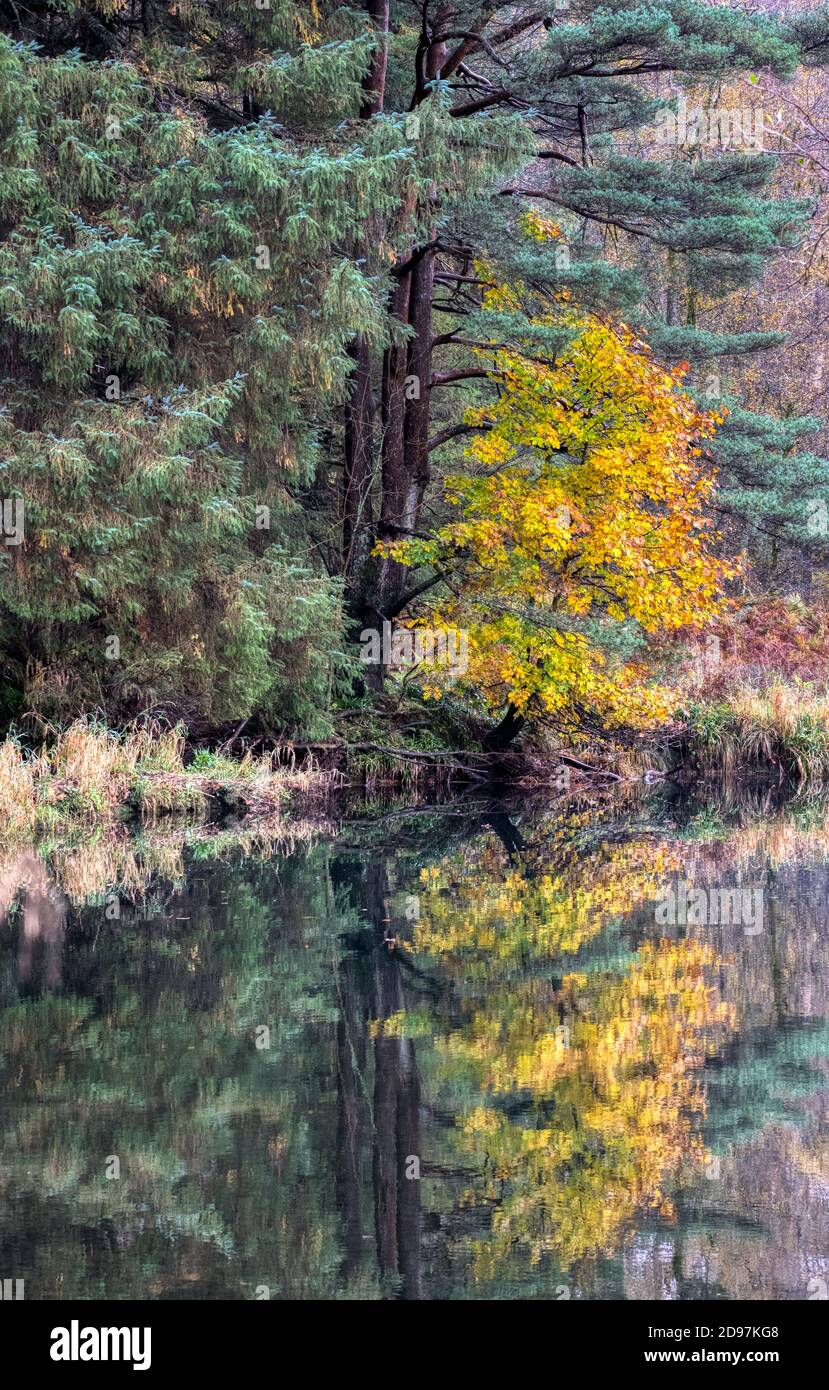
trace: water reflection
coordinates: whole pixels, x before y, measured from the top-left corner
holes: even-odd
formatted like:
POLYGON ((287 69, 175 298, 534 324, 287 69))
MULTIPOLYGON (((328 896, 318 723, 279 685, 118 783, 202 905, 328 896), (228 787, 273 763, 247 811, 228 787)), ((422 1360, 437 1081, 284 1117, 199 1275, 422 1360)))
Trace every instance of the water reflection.
POLYGON ((0 922, 6 918, 11 903, 21 897, 23 905, 22 917, 18 938, 18 972, 22 982, 28 981, 31 975, 35 950, 41 943, 44 947, 45 963, 44 977, 47 987, 57 987, 61 981, 61 963, 66 914, 66 901, 64 895, 51 880, 43 860, 31 849, 13 857, 3 868, 0 878, 0 922))
POLYGON ((821 1298, 829 1275, 829 807, 734 800, 672 800, 662 792, 646 799, 546 808, 463 805, 343 824, 338 834, 281 846, 160 835, 9 854, 0 862, 0 1269, 26 1281, 26 1298, 821 1298), (762 896, 761 931, 724 917, 659 923, 654 903, 679 880, 708 895, 749 884, 762 896))

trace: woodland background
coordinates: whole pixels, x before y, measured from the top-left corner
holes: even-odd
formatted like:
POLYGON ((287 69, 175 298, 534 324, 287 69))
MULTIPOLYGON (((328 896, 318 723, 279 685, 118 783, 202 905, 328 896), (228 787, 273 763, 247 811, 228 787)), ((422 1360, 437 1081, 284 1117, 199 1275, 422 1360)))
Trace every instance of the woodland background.
POLYGON ((829 508, 827 231, 829 11, 819 7, 572 0, 507 5, 373 0, 368 4, 36 0, 27 7, 0 3, 0 489, 6 509, 0 560, 0 713, 6 728, 41 728, 91 714, 116 728, 141 715, 186 723, 194 736, 324 740, 341 727, 422 747, 631 738, 641 730, 690 729, 704 757, 769 756, 786 744, 790 766, 829 763, 825 682, 829 508), (366 667, 359 635, 387 623, 468 634, 469 666, 460 679, 429 663, 366 667), (23 503, 23 536, 6 524, 23 503))

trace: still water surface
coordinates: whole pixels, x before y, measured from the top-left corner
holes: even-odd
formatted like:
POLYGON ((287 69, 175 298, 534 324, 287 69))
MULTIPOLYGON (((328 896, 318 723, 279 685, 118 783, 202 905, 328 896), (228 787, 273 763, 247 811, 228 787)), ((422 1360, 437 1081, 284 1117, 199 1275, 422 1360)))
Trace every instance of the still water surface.
POLYGON ((550 808, 461 804, 409 814, 359 815, 291 843, 166 832, 0 856, 0 1275, 25 1279, 25 1298, 306 1299, 310 1298, 811 1299, 826 1297, 829 1274, 829 805, 729 794, 677 799, 664 792, 644 800, 550 808), (697 905, 671 913, 668 889, 697 905))

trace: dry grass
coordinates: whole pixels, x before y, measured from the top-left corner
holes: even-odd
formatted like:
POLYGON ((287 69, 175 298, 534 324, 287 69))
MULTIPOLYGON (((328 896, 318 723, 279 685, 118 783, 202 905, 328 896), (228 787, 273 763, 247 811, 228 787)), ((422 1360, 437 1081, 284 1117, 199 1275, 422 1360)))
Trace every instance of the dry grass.
POLYGON ((744 769, 773 768, 802 782, 823 783, 829 780, 829 692, 795 681, 786 684, 776 683, 761 691, 745 686, 732 691, 726 700, 692 707, 690 711, 691 746, 703 768, 729 774, 744 769))
POLYGON ((36 825, 38 796, 37 791, 39 774, 36 759, 28 757, 14 740, 6 740, 0 747, 0 793, 3 805, 3 822, 6 828, 13 832, 30 831, 36 825))
POLYGON ((4 810, 0 838, 9 839, 73 825, 112 822, 132 812, 147 820, 173 813, 204 819, 212 808, 265 818, 279 817, 288 800, 317 801, 328 793, 338 776, 312 767, 275 767, 269 754, 255 759, 248 754, 238 763, 219 754, 199 752, 188 766, 186 732, 181 726, 171 729, 145 723, 118 734, 91 720, 77 720, 34 751, 13 737, 0 744, 0 796, 4 810))

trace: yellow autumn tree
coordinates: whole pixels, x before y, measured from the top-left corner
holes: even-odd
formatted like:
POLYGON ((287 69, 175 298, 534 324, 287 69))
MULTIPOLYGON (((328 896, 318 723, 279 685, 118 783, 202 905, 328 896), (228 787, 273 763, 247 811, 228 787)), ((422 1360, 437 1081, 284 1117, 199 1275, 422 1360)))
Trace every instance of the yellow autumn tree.
MULTIPOLYGON (((451 592, 417 615, 415 623, 466 630, 469 662, 464 678, 494 712, 503 708, 554 715, 565 722, 588 710, 608 724, 644 726, 669 712, 670 692, 651 683, 640 651, 647 639, 706 623, 721 610, 721 584, 729 569, 714 555, 716 536, 708 518, 716 479, 702 467, 699 441, 712 435, 720 419, 703 413, 682 387, 683 368, 666 371, 628 327, 576 312, 565 299, 542 312, 527 289, 520 285, 490 288, 483 306, 513 323, 522 314, 528 333, 514 344, 483 352, 498 393, 488 405, 467 411, 466 424, 477 431, 467 451, 468 471, 448 478, 445 491, 452 518, 429 540, 398 542, 390 550, 408 565, 434 565, 451 578, 451 592), (565 329, 570 339, 559 351, 544 351, 544 333, 565 329)), ((555 238, 559 229, 536 218, 530 229, 534 236, 555 238)), ((425 693, 439 695, 442 681, 436 669, 425 693)))

